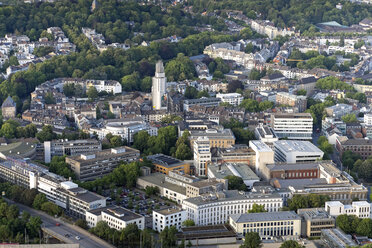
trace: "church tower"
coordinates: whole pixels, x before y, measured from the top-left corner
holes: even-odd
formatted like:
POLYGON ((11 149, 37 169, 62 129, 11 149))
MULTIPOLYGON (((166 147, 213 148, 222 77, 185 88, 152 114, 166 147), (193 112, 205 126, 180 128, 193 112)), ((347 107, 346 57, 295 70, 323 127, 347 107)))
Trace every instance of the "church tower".
POLYGON ((152 79, 152 101, 153 109, 158 110, 162 109, 166 109, 167 104, 166 87, 166 80, 163 63, 160 59, 156 64, 156 70, 155 75, 152 79))

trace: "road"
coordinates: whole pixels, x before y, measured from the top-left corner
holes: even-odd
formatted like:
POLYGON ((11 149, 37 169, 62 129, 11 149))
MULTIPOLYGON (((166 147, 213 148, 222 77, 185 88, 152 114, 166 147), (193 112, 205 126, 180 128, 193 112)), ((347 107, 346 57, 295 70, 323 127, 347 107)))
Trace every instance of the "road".
POLYGON ((58 238, 62 240, 67 243, 79 243, 81 248, 100 248, 104 247, 111 248, 115 248, 103 240, 91 234, 87 231, 83 229, 65 222, 58 218, 54 218, 40 211, 38 211, 21 204, 12 202, 8 200, 11 203, 17 205, 20 211, 24 211, 28 212, 32 216, 39 216, 43 222, 42 227, 49 233, 57 234, 58 238), (82 239, 76 240, 75 236, 78 236, 82 239), (70 235, 69 237, 65 237, 66 233, 70 235), (57 221, 61 226, 56 226, 57 221))

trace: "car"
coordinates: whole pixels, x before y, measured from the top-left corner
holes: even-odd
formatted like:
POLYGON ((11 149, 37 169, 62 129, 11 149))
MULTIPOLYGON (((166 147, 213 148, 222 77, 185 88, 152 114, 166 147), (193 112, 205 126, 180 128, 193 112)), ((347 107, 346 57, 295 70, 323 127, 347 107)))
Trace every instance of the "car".
POLYGON ((68 238, 71 236, 71 235, 67 233, 68 234, 63 235, 68 238))
POLYGON ((60 226, 60 222, 59 224, 58 222, 54 225, 59 226, 60 226))
POLYGON ((81 239, 80 236, 76 236, 75 238, 76 240, 80 240, 81 239))

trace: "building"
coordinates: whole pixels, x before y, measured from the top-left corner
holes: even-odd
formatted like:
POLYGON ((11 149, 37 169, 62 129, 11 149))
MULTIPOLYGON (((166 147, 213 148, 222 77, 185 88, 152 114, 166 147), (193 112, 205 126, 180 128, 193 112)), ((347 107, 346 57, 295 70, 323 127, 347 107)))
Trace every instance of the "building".
POLYGON ((224 94, 218 93, 217 95, 216 93, 216 98, 220 98, 222 103, 227 103, 234 106, 239 106, 243 100, 245 98, 239 93, 228 93, 224 94))
POLYGON ((200 137, 207 137, 209 140, 210 144, 210 148, 228 148, 234 145, 235 145, 235 137, 231 129, 208 129, 206 130, 194 130, 190 131, 190 140, 191 148, 193 151, 193 147, 195 140, 196 140, 200 137))
POLYGON ((201 196, 209 193, 213 193, 223 191, 228 189, 228 181, 227 179, 219 178, 210 178, 208 179, 195 181, 189 184, 186 184, 186 195, 188 198, 201 196))
POLYGON ((159 210, 153 210, 152 216, 153 222, 152 226, 153 230, 159 232, 163 231, 165 227, 166 227, 170 228, 171 226, 175 226, 179 232, 180 228, 181 230, 182 224, 186 219, 186 211, 175 207, 174 208, 170 208, 159 210))
POLYGON ((190 174, 190 164, 167 155, 161 154, 154 154, 156 155, 151 155, 147 157, 153 164, 154 165, 154 169, 152 169, 156 172, 159 172, 168 175, 170 171, 178 171, 184 174, 190 174))
POLYGON ((281 140, 274 143, 275 161, 278 162, 296 163, 303 162, 314 162, 323 158, 324 152, 322 151, 312 143, 308 141, 281 140))
POLYGON ((271 115, 271 126, 274 130, 278 137, 279 138, 284 138, 302 140, 311 140, 313 131, 313 119, 310 113, 296 113, 292 114, 278 113, 271 115))
POLYGON ((245 237, 245 234, 249 232, 257 232, 262 240, 266 240, 275 239, 275 237, 281 238, 285 240, 295 240, 299 238, 301 234, 301 219, 295 212, 291 211, 282 211, 278 212, 249 213, 234 214, 229 217, 229 223, 237 234, 238 236, 245 237))
POLYGON ((2 107, 2 117, 6 119, 11 118, 15 118, 16 116, 16 104, 12 98, 13 97, 8 96, 4 102, 3 103, 1 109, 2 107))
POLYGON ((195 99, 185 99, 183 102, 183 110, 185 111, 189 111, 190 107, 196 105, 198 105, 208 107, 215 107, 220 105, 221 99, 216 97, 211 97, 207 98, 205 97, 201 97, 203 98, 195 99))
POLYGON ((302 226, 301 235, 304 237, 313 238, 322 236, 321 235, 321 231, 324 229, 330 229, 335 228, 335 223, 336 225, 335 219, 331 216, 322 208, 311 208, 307 209, 299 209, 298 208, 297 213, 302 219, 302 226))
POLYGON ((345 115, 351 113, 353 109, 352 105, 344 104, 336 104, 336 105, 329 107, 325 108, 325 113, 326 111, 327 116, 336 118, 340 118, 345 115))
POLYGON ((363 120, 364 118, 364 124, 367 126, 372 126, 372 114, 370 113, 366 113, 368 114, 364 114, 363 120))
POLYGON ((226 163, 222 164, 216 164, 208 166, 208 178, 216 178, 223 179, 227 176, 236 176, 242 179, 244 183, 248 188, 252 188, 254 183, 260 181, 260 179, 250 168, 247 164, 231 163, 226 163))
POLYGON ((340 156, 346 151, 352 151, 352 152, 360 155, 364 160, 371 156, 372 154, 372 140, 368 139, 346 139, 348 138, 343 139, 343 136, 336 138, 336 146, 337 150, 341 153, 340 156))
POLYGON ((299 163, 285 163, 277 162, 274 164, 267 164, 263 172, 264 177, 268 180, 273 178, 288 179, 301 179, 318 178, 319 176, 319 162, 299 163))
POLYGON ((371 209, 371 204, 366 201, 353 201, 352 204, 346 205, 345 205, 339 201, 329 201, 325 203, 325 210, 332 216, 336 217, 339 215, 344 215, 342 214, 350 215, 354 215, 359 218, 370 218, 371 214, 370 215, 371 209))
POLYGON ((296 84, 296 89, 299 90, 306 90, 306 95, 307 97, 313 94, 314 92, 317 80, 316 78, 312 76, 313 77, 308 77, 300 79, 296 84))
POLYGON ((80 140, 74 140, 70 141, 61 139, 61 140, 44 141, 44 163, 50 163, 53 156, 65 156, 63 155, 72 156, 79 155, 85 153, 92 153, 97 152, 103 150, 100 142, 94 139, 80 140))
POLYGON ((276 104, 279 105, 285 105, 298 108, 298 112, 304 112, 307 108, 307 100, 306 96, 300 96, 291 94, 287 92, 278 92, 276 96, 276 104))
POLYGON ((246 145, 244 144, 237 144, 233 146, 228 148, 214 148, 213 151, 214 149, 212 156, 213 161, 217 161, 217 163, 231 163, 246 164, 252 168, 253 169, 255 169, 256 154, 254 150, 246 145))
POLYGON ((344 248, 353 247, 357 245, 352 239, 351 235, 348 235, 344 233, 344 232, 337 228, 332 228, 334 229, 323 229, 321 232, 321 239, 326 248, 344 248))
POLYGON ((211 157, 210 144, 210 140, 206 137, 198 137, 194 142, 193 146, 194 154, 194 165, 196 170, 196 174, 202 176, 206 176, 208 169, 207 171, 208 166, 211 162, 211 157))
POLYGON ((263 142, 259 140, 250 140, 249 143, 250 148, 251 148, 255 151, 256 155, 255 167, 255 171, 257 175, 261 176, 263 175, 263 171, 265 168, 267 164, 271 164, 274 163, 274 151, 267 145, 263 142))
POLYGON ((4 160, 0 162, 0 178, 5 181, 30 189, 37 189, 39 193, 45 194, 48 200, 53 202, 60 207, 64 209, 66 213, 77 218, 85 218, 86 213, 87 211, 107 206, 106 205, 106 198, 82 188, 78 187, 78 185, 56 174, 49 172, 47 168, 41 166, 30 162, 29 160, 19 159, 0 154, 0 158, 4 160))
POLYGON ((99 221, 103 221, 107 223, 109 227, 120 231, 125 228, 130 224, 136 224, 139 230, 144 230, 145 226, 145 217, 129 210, 119 206, 111 206, 109 207, 101 208, 87 211, 86 217, 86 221, 89 227, 95 227, 99 221))
POLYGON ((269 126, 265 126, 261 125, 255 128, 255 135, 256 139, 261 141, 268 145, 269 147, 273 148, 273 144, 274 142, 279 140, 274 130, 269 126))
POLYGON ((156 70, 155 75, 152 79, 152 101, 153 109, 158 110, 166 108, 167 104, 166 89, 166 80, 163 63, 162 61, 158 61, 156 64, 156 70))
POLYGON ((70 165, 75 174, 80 181, 88 181, 103 177, 111 172, 121 163, 125 162, 130 163, 130 162, 138 160, 140 155, 140 151, 126 146, 108 149, 94 153, 83 154, 75 156, 66 157, 66 163, 70 165))
POLYGON ((277 212, 283 205, 283 198, 278 194, 269 194, 251 193, 239 192, 235 190, 230 190, 226 191, 223 191, 213 194, 184 199, 181 207, 187 211, 187 218, 193 220, 196 225, 212 225, 221 224, 227 222, 231 214, 240 214, 245 213, 252 208, 253 204, 263 205, 268 212, 277 212))

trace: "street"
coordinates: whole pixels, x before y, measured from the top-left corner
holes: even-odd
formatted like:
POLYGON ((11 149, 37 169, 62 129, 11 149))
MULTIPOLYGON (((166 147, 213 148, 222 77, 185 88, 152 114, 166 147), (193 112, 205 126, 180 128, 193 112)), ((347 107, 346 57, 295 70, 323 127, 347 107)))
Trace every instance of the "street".
POLYGON ((87 231, 73 225, 67 223, 58 218, 54 218, 40 211, 35 210, 31 208, 21 204, 12 202, 12 201, 6 199, 9 203, 17 205, 20 211, 24 211, 28 212, 32 216, 39 216, 43 222, 42 227, 46 229, 52 233, 58 234, 67 243, 79 243, 81 248, 96 248, 107 247, 112 248, 114 247, 103 240, 91 234, 87 231), (82 239, 78 240, 74 237, 78 236, 82 239), (69 237, 65 237, 66 234, 70 235, 69 237), (58 227, 56 223, 61 223, 58 227))

